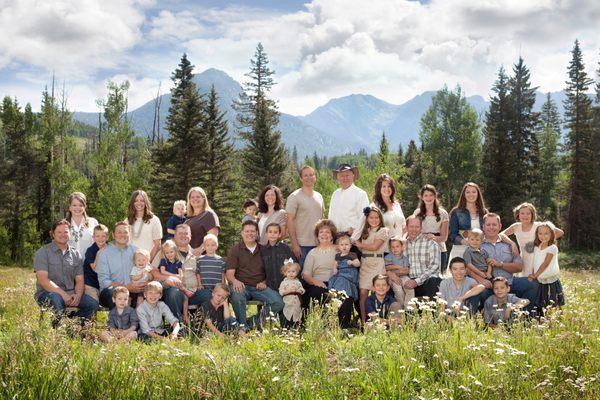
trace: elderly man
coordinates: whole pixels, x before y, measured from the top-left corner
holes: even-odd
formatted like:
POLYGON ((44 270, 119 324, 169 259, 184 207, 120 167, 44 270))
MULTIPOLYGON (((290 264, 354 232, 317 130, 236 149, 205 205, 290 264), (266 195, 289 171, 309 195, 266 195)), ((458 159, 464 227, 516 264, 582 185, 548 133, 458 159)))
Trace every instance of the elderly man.
POLYGON ((78 309, 73 316, 87 320, 93 317, 98 309, 98 302, 84 293, 83 259, 77 250, 68 244, 70 237, 70 223, 63 219, 54 223, 51 230, 52 242, 43 246, 36 251, 34 259, 34 270, 36 274, 36 288, 35 299, 40 305, 48 305, 54 309, 55 315, 53 326, 57 326, 67 307, 74 307, 78 309))
MULTIPOLYGON (((483 219, 483 224, 484 238, 481 248, 486 251, 489 256, 486 262, 494 268, 494 276, 502 276, 506 278, 510 286, 510 292, 520 298, 525 298, 529 300, 530 304, 527 309, 531 312, 536 301, 537 293, 537 281, 530 282, 526 277, 513 277, 513 274, 521 272, 523 265, 523 261, 519 255, 515 255, 510 244, 503 242, 499 236, 502 226, 500 216, 494 213, 487 213, 483 219)), ((486 290, 480 295, 481 301, 485 301, 492 293, 492 285, 490 281, 477 276, 475 279, 486 287, 486 290)))
POLYGON ((360 230, 363 219, 363 209, 369 205, 369 200, 365 191, 354 185, 355 180, 358 179, 358 168, 347 164, 341 164, 337 169, 332 171, 334 176, 338 180, 340 187, 333 194, 330 202, 328 218, 333 221, 337 229, 339 235, 348 234, 354 242, 359 239, 361 234, 360 230))
MULTIPOLYGON (((265 270, 260 252, 261 246, 257 243, 258 225, 253 221, 245 221, 242 225, 242 241, 232 247, 229 251, 226 264, 226 277, 231 286, 231 301, 237 321, 241 325, 247 326, 246 305, 248 300, 257 300, 265 303, 265 314, 270 312, 276 314, 283 310, 284 304, 282 299, 278 292, 267 287, 265 270)), ((261 320, 260 315, 255 315, 248 326, 260 326, 261 320)))
POLYGON ((295 255, 300 261, 302 266, 306 256, 317 244, 314 234, 314 228, 316 224, 323 216, 324 208, 324 204, 322 195, 314 190, 316 179, 315 172, 312 167, 305 165, 300 170, 300 178, 303 186, 290 194, 286 202, 287 222, 288 231, 291 241, 292 250, 295 255))
POLYGON ((138 248, 134 245, 129 243, 129 223, 122 221, 115 223, 113 234, 114 241, 107 244, 105 248, 98 253, 98 258, 96 270, 100 286, 100 304, 111 309, 115 306, 113 299, 113 289, 119 286, 126 286, 132 295, 132 305, 135 305, 137 298, 134 294, 138 294, 143 292, 147 282, 131 282, 130 274, 134 263, 134 253, 138 248))
POLYGON ((441 280, 439 276, 440 270, 440 252, 439 245, 433 240, 427 239, 422 233, 422 220, 413 215, 407 218, 407 243, 406 247, 409 260, 410 268, 399 273, 406 275, 411 279, 404 282, 404 287, 408 289, 415 289, 415 297, 426 296, 433 298, 438 291, 441 280))

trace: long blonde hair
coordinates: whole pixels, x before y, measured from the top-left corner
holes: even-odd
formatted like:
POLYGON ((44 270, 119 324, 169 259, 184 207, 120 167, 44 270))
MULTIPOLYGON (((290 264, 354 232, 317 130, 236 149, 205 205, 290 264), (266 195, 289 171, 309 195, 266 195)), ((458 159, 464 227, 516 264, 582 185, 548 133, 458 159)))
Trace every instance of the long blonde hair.
POLYGON ((188 218, 190 218, 196 215, 195 212, 194 208, 191 203, 190 201, 190 197, 192 193, 193 192, 197 192, 203 197, 204 203, 204 208, 200 211, 212 211, 212 209, 209 204, 205 191, 201 188, 201 187, 198 186, 190 188, 187 194, 187 214, 188 218))

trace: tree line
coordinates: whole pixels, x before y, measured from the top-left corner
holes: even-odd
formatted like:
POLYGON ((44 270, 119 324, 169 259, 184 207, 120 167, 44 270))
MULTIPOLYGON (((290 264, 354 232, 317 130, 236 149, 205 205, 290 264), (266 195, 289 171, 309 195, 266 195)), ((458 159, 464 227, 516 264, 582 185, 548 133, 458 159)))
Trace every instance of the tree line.
POLYGON ((405 151, 402 146, 393 152, 383 132, 378 154, 368 155, 366 151, 326 158, 316 154, 299 161, 296 149, 286 150, 277 127, 279 114, 276 101, 269 96, 275 82, 266 52, 259 42, 251 61, 242 92, 234 104, 236 125, 229 127, 218 104, 219 98, 214 88, 205 96, 200 94, 193 80, 193 66, 185 54, 171 77, 174 84, 166 124, 168 138, 136 138, 127 118, 128 83, 107 83, 107 98, 97 101, 103 112, 97 127, 87 138, 80 136, 81 124, 73 121, 64 93, 53 84, 42 92, 42 105, 39 113, 34 113, 28 103, 23 108, 16 98, 4 97, 0 111, 0 263, 29 263, 36 248, 48 240, 51 222, 65 215, 68 194, 77 190, 88 194, 88 213, 108 225, 125 218, 129 193, 143 187, 150 193, 156 214, 163 220, 169 217, 173 200, 184 199, 189 188, 198 185, 204 188, 210 203, 220 217, 225 248, 236 239, 242 204, 245 198, 254 196, 266 184, 276 184, 287 194, 297 186, 296 168, 301 164, 313 165, 318 172, 317 188, 327 201, 337 186, 329 170, 339 163, 346 162, 361 165, 361 175, 357 184, 369 190, 379 173, 390 173, 400 184, 400 195, 406 214, 416 207, 418 189, 425 183, 435 184, 445 205, 450 209, 465 181, 477 181, 483 183, 489 208, 499 212, 507 223, 512 220, 512 207, 526 200, 536 204, 542 217, 562 222, 566 227, 569 244, 573 248, 596 249, 600 240, 600 188, 598 181, 600 142, 600 78, 596 83, 586 75, 580 47, 575 41, 566 82, 565 119, 561 120, 556 106, 549 95, 540 113, 533 111, 536 87, 532 86, 530 73, 522 57, 516 62, 509 76, 502 66, 492 90, 491 105, 482 124, 458 86, 453 90, 445 87, 435 95, 429 108, 422 118, 418 143, 411 141, 405 151), (561 126, 566 127, 567 137, 561 140, 561 126), (597 94, 593 101, 588 94, 593 88, 597 94), (239 138, 242 146, 233 146, 239 138))

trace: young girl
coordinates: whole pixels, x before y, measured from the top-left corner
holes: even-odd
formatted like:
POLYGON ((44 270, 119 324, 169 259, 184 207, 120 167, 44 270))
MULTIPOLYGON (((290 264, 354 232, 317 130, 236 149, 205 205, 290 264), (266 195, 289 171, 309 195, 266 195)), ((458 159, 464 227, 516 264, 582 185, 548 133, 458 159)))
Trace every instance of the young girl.
MULTIPOLYGON (((536 219, 536 209, 533 204, 525 202, 519 205, 513 209, 513 211, 516 222, 502 232, 507 236, 514 235, 519 246, 521 258, 523 259, 523 268, 518 276, 528 277, 533 271, 533 261, 534 243, 536 236, 536 230, 540 223, 536 219)), ((559 238, 565 233, 560 229, 554 228, 555 239, 559 238)))
POLYGON ((414 211, 413 215, 418 216, 422 222, 422 233, 430 240, 437 242, 440 247, 441 253, 441 273, 445 273, 447 261, 447 253, 446 242, 448 238, 449 224, 449 216, 447 211, 440 205, 436 189, 433 185, 427 184, 421 188, 420 195, 420 200, 418 208, 414 211))
POLYGON ((361 319, 364 324, 366 320, 365 304, 369 291, 372 287, 372 280, 375 276, 385 274, 384 252, 388 238, 388 229, 383 226, 383 216, 381 211, 375 207, 366 207, 363 211, 366 217, 366 223, 363 228, 361 235, 361 239, 355 243, 356 247, 362 251, 361 265, 359 276, 360 300, 361 319))
MULTIPOLYGON (((150 261, 150 254, 148 250, 138 248, 134 253, 134 265, 130 273, 131 281, 135 283, 148 282, 152 280, 150 261)), ((135 304, 140 304, 143 300, 143 294, 140 293, 138 296, 138 302, 135 304)))
POLYGON ((301 302, 301 296, 306 292, 297 276, 301 270, 301 266, 290 258, 285 260, 281 270, 282 275, 285 277, 279 287, 279 294, 283 297, 284 307, 283 311, 286 321, 286 327, 292 327, 296 325, 300 322, 302 317, 301 302))
POLYGON ((328 289, 340 292, 344 291, 347 297, 344 299, 338 311, 339 324, 342 329, 346 329, 350 327, 353 305, 355 301, 359 299, 358 290, 360 261, 354 252, 350 252, 351 246, 351 240, 349 236, 345 235, 338 238, 337 243, 340 253, 336 254, 335 258, 337 265, 334 269, 334 273, 328 282, 328 289))
POLYGON ((538 290, 537 307, 543 308, 549 305, 559 307, 565 304, 563 291, 561 283, 559 279, 560 275, 558 260, 558 249, 555 243, 555 229, 551 222, 544 222, 539 224, 536 230, 535 247, 533 255, 533 272, 528 277, 529 282, 538 279, 539 285, 538 290))

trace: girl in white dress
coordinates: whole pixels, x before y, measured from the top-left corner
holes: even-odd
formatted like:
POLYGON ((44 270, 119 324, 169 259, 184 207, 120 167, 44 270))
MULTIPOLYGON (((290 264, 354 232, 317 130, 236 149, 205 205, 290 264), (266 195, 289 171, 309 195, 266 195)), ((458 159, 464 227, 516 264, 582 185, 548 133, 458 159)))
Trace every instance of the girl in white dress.
POLYGON ((551 222, 543 222, 538 225, 535 231, 536 238, 534 242, 535 246, 533 256, 533 271, 528 277, 529 281, 537 280, 539 283, 538 288, 537 305, 541 310, 550 305, 561 308, 565 303, 563 289, 560 280, 560 272, 558 262, 558 249, 555 243, 554 227, 551 222))

